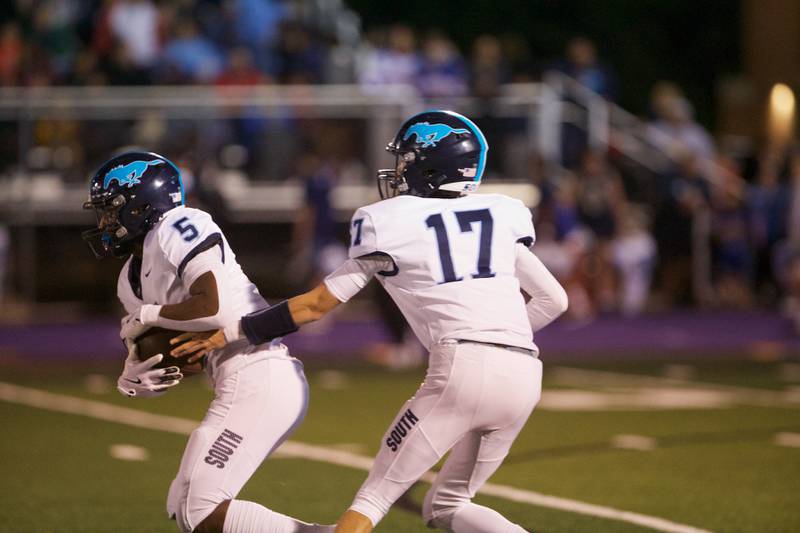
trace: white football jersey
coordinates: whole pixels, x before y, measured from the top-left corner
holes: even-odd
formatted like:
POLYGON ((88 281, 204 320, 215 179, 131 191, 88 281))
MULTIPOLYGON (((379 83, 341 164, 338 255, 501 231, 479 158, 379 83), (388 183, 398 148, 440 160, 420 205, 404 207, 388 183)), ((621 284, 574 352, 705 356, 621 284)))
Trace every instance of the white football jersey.
MULTIPOLYGON (((168 211, 162 218, 145 236, 142 259, 132 255, 125 263, 118 278, 117 291, 118 296, 128 314, 134 313, 144 304, 162 305, 179 303, 189 298, 190 283, 186 283, 182 276, 188 263, 199 254, 215 247, 219 247, 224 268, 225 279, 217 281, 218 289, 231 303, 231 310, 238 318, 267 305, 255 286, 243 272, 222 232, 209 214, 201 210, 181 206, 168 211)), ((240 343, 232 343, 231 347, 241 349, 240 343)), ((218 355, 216 351, 210 355, 209 360, 218 355)), ((218 352, 228 353, 227 348, 218 352)))
POLYGON ((357 210, 352 219, 350 257, 356 258, 378 253, 386 254, 394 260, 395 269, 377 274, 378 279, 397 304, 415 333, 427 349, 445 339, 463 339, 536 349, 515 269, 517 242, 523 242, 530 246, 535 237, 530 210, 518 200, 500 194, 475 194, 453 199, 424 198, 405 195, 375 203, 357 210))

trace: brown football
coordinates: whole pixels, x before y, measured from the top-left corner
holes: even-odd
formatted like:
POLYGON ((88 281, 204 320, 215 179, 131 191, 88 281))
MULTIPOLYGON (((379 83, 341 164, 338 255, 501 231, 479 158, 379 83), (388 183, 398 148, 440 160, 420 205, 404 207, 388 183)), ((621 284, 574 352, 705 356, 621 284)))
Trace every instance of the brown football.
POLYGON ((194 375, 203 371, 205 360, 190 364, 185 363, 187 358, 177 358, 170 355, 170 350, 175 347, 168 341, 184 332, 155 327, 152 327, 135 339, 138 349, 138 356, 141 361, 144 361, 156 354, 163 354, 163 359, 155 368, 164 368, 174 366, 181 368, 181 371, 184 376, 194 375))

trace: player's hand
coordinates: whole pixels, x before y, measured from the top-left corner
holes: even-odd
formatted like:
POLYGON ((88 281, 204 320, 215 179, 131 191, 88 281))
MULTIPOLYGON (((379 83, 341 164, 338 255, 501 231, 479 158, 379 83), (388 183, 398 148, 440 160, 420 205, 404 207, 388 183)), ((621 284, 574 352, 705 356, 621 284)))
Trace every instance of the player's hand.
POLYGON ((128 340, 127 344, 132 345, 132 340, 137 338, 149 329, 150 329, 150 326, 146 326, 141 322, 140 315, 140 309, 122 319, 120 337, 128 340))
POLYGON ((223 330, 213 330, 215 331, 197 332, 187 332, 171 339, 170 343, 177 346, 171 350, 170 354, 175 357, 188 357, 187 363, 192 363, 198 361, 203 357, 209 354, 211 351, 222 348, 228 344, 223 330))
POLYGON ((154 368, 163 358, 163 354, 157 354, 144 361, 138 360, 138 347, 131 343, 122 373, 118 379, 117 388, 121 394, 131 397, 147 398, 161 395, 170 388, 180 383, 183 376, 178 367, 160 368, 154 368))

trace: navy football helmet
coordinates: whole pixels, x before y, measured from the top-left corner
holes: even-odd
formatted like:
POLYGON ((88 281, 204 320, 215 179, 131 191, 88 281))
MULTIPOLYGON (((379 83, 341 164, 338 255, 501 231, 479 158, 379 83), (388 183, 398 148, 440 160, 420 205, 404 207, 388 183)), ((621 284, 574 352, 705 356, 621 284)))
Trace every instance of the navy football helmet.
POLYGON ((184 204, 184 192, 179 170, 171 161, 157 154, 149 152, 129 152, 114 157, 108 161, 95 173, 90 183, 89 199, 82 208, 94 210, 97 217, 97 227, 83 232, 82 236, 98 259, 111 256, 124 257, 132 251, 132 244, 139 241, 158 222, 165 212, 184 204))
POLYGON ((480 184, 486 163, 488 145, 482 132, 471 120, 455 112, 444 110, 429 110, 411 117, 402 126, 392 142, 388 143, 387 150, 396 156, 395 169, 383 169, 378 171, 378 181, 379 191, 383 200, 403 193, 423 197, 456 197, 469 192, 475 192, 480 184))

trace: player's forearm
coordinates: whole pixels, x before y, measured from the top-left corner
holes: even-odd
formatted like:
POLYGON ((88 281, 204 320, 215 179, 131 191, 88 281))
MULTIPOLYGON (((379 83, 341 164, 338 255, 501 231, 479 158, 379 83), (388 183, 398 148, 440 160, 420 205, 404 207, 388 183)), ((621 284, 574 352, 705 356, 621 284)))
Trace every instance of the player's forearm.
POLYGON ((516 272, 521 288, 531 297, 526 306, 527 315, 533 331, 538 331, 546 326, 566 311, 568 304, 568 298, 564 289, 538 258, 526 248, 522 247, 518 250, 516 265, 516 272))
POLYGON ((526 305, 526 310, 531 328, 535 332, 544 328, 566 311, 567 307, 567 297, 562 287, 561 294, 555 295, 543 292, 531 295, 531 299, 526 305))
POLYGON ((390 258, 382 257, 350 259, 326 278, 324 282, 308 292, 241 318, 240 328, 228 326, 225 330, 227 339, 240 331, 246 335, 251 344, 260 344, 296 331, 301 325, 318 320, 337 306, 347 301, 365 286, 375 273, 383 270, 390 270, 393 265, 390 258))
POLYGON ((288 300, 288 306, 293 320, 297 326, 318 320, 324 316, 334 308, 342 303, 330 293, 324 284, 320 284, 309 292, 292 298, 288 300))
MULTIPOLYGON (((317 320, 329 312, 341 302, 328 291, 324 284, 320 284, 309 292, 272 306, 242 317, 240 324, 241 332, 245 334, 250 343, 256 345, 264 343, 296 331, 300 325, 317 320)), ((231 331, 230 327, 224 331, 231 331)))
POLYGON ((144 325, 153 326, 182 331, 204 331, 221 328, 231 321, 226 310, 226 302, 225 297, 216 280, 223 278, 219 275, 215 275, 213 270, 200 275, 190 288, 190 297, 183 301, 175 304, 161 305, 143 305, 140 314, 140 319, 144 325))

